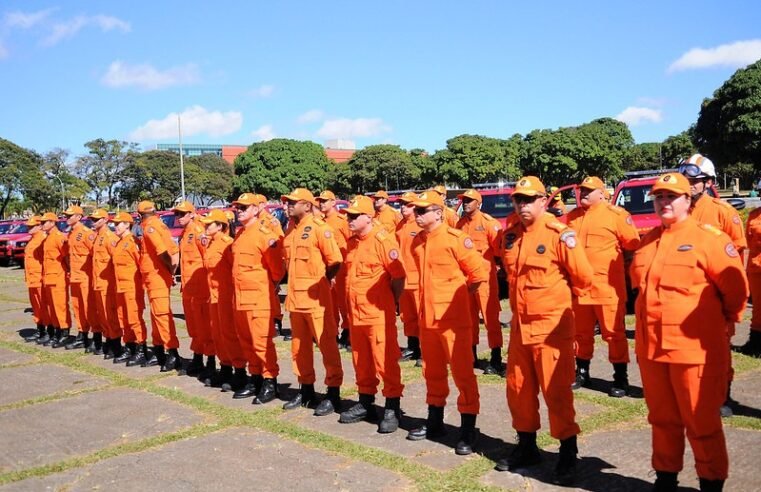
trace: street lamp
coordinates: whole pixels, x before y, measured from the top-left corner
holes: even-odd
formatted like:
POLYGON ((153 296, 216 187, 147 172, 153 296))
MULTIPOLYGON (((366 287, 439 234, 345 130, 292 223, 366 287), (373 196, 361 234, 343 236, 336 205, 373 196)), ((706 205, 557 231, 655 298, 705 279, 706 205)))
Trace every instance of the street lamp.
POLYGON ((56 178, 59 182, 61 186, 61 209, 62 211, 66 209, 65 200, 66 200, 65 193, 65 188, 63 183, 59 176, 56 174, 51 173, 47 173, 47 176, 56 178))

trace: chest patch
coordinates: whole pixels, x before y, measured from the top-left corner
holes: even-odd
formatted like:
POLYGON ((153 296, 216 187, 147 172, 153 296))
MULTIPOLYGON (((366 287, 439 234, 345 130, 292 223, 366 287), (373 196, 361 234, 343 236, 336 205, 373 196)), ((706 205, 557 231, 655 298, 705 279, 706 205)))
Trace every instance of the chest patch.
POLYGON ((689 251, 693 249, 693 245, 691 244, 682 244, 684 245, 680 245, 677 249, 677 251, 684 252, 689 251))
POLYGON ((540 254, 544 254, 546 250, 546 247, 542 244, 541 244, 537 246, 536 251, 536 252, 540 254))
POLYGON ((308 233, 304 233, 303 235, 302 233, 301 239, 307 239, 309 238, 309 234, 308 233))

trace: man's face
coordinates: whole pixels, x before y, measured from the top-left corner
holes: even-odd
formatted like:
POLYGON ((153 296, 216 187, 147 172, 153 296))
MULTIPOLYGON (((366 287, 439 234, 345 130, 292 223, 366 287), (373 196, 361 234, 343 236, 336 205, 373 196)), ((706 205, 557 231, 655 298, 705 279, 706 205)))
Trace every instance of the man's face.
POLYGON ((187 212, 176 211, 174 214, 179 224, 183 227, 184 227, 189 223, 191 222, 194 216, 194 214, 187 212))
POLYGON ((318 199, 319 209, 323 214, 327 214, 335 205, 336 200, 328 199, 318 199))
POLYGON ((415 207, 414 210, 416 224, 420 227, 427 230, 434 226, 437 222, 441 222, 443 213, 441 208, 433 205, 428 207, 415 207))
POLYGON ((78 214, 73 214, 75 215, 68 216, 66 220, 67 225, 72 226, 76 224, 81 221, 82 216, 78 214))
POLYGON ((477 200, 467 197, 463 197, 463 209, 465 213, 469 215, 472 214, 480 208, 480 204, 477 200))
POLYGON ((95 230, 99 230, 101 229, 107 224, 108 220, 107 218, 100 218, 102 219, 97 219, 93 224, 93 226, 95 230))
POLYGON ((415 207, 410 203, 404 202, 402 202, 401 212, 402 216, 406 219, 407 218, 414 215, 414 211, 415 207))
POLYGON ((256 205, 248 205, 240 204, 235 207, 238 213, 238 220, 242 223, 246 223, 253 219, 256 215, 257 211, 256 205))
POLYGON ((117 236, 122 237, 130 230, 131 226, 132 225, 128 222, 118 222, 115 226, 115 232, 117 236))
POLYGON ((696 197, 701 194, 705 192, 713 183, 713 179, 704 177, 699 177, 695 178, 687 177, 690 184, 690 193, 692 197, 696 197))
POLYGON ((287 205, 289 216, 297 220, 301 219, 311 212, 312 206, 309 202, 302 200, 294 201, 296 200, 288 200, 287 205))
POLYGON ((48 232, 55 227, 55 221, 46 221, 41 225, 42 229, 44 232, 48 232))
POLYGON ((349 228, 353 233, 360 234, 364 233, 369 230, 372 226, 372 218, 366 214, 355 214, 347 213, 347 219, 349 228))
POLYGON ((205 228, 205 231, 206 235, 212 237, 222 230, 222 226, 219 223, 215 222, 210 222, 212 223, 207 224, 205 228))
POLYGON ((547 196, 535 196, 519 195, 513 194, 512 197, 516 211, 518 214, 523 224, 531 224, 540 216, 545 212, 547 200, 547 196))
POLYGON ((382 198, 374 197, 373 202, 375 210, 381 210, 383 206, 387 203, 387 199, 386 198, 382 198))
POLYGON ((583 208, 588 208, 604 200, 604 194, 602 189, 593 189, 582 187, 579 188, 580 198, 580 203, 583 208))
POLYGON ((35 225, 37 226, 32 226, 29 230, 29 234, 34 234, 41 230, 41 225, 35 225))
POLYGON ((674 223, 684 218, 689 215, 689 211, 691 200, 686 194, 678 194, 674 192, 666 190, 659 190, 654 193, 654 206, 656 214, 661 218, 662 223, 666 225, 674 223))

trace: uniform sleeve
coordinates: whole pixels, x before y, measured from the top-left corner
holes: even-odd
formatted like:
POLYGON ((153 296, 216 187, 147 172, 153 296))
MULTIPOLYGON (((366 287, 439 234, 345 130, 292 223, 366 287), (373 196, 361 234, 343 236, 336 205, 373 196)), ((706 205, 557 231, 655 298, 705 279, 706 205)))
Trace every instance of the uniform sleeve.
POLYGON ((742 318, 748 296, 748 281, 743 266, 741 256, 730 237, 723 233, 714 240, 708 240, 706 260, 708 265, 706 273, 709 278, 716 286, 720 293, 725 318, 730 322, 740 322, 742 318))
POLYGON ((401 254, 398 246, 391 236, 390 236, 379 242, 380 246, 380 256, 385 269, 393 279, 401 279, 406 277, 405 269, 401 258, 401 254))
POLYGON ((639 247, 640 241, 639 233, 633 223, 631 215, 628 212, 617 215, 617 234, 618 240, 624 250, 633 251, 639 247))
POLYGON ((280 282, 283 278, 285 274, 285 259, 283 246, 283 242, 274 231, 270 231, 264 234, 264 241, 262 255, 263 260, 266 265, 271 280, 276 283, 280 282))
POLYGON ((490 220, 485 224, 485 228, 490 248, 496 257, 501 257, 501 252, 502 230, 501 225, 498 221, 494 220, 490 220))
POLYGON ((468 278, 468 283, 489 282, 489 273, 485 268, 483 258, 477 251, 474 246, 472 239, 468 235, 464 234, 457 238, 456 253, 457 251, 457 261, 461 269, 468 278))
POLYGON ((343 257, 336 241, 335 235, 330 227, 320 226, 317 236, 317 242, 323 259, 326 265, 329 266, 343 262, 343 257))
POLYGON ((723 229, 729 236, 734 244, 739 253, 748 246, 743 229, 742 222, 736 210, 727 208, 725 215, 726 219, 726 223, 723 229))
POLYGON ((578 243, 578 239, 574 230, 569 228, 561 232, 558 238, 557 250, 560 262, 569 274, 574 294, 578 295, 591 287, 594 273, 593 269, 582 247, 578 243))

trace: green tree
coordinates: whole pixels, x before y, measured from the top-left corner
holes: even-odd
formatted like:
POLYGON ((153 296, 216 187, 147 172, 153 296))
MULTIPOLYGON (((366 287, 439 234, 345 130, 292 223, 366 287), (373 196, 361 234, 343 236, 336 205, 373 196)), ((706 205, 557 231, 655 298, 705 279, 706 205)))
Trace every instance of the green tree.
POLYGON ((63 185, 63 193, 67 200, 82 202, 90 191, 89 185, 83 180, 74 175, 72 171, 72 166, 69 161, 69 151, 61 148, 55 148, 45 153, 42 157, 43 165, 43 172, 50 182, 50 184, 60 195, 61 191, 61 185, 63 185))
POLYGON ((420 176, 420 170, 413 166, 411 155, 396 145, 383 144, 369 146, 356 152, 343 169, 345 173, 344 181, 348 184, 349 191, 355 193, 364 193, 381 189, 392 189, 397 190, 415 188, 418 184, 420 176))
POLYGON ((219 156, 210 153, 197 156, 188 157, 184 162, 186 177, 186 190, 188 194, 192 194, 205 206, 217 200, 227 200, 232 196, 234 174, 232 165, 219 156))
POLYGON ((427 189, 444 182, 444 180, 439 178, 438 167, 432 156, 423 149, 416 148, 410 150, 409 153, 412 166, 418 170, 419 174, 418 182, 410 189, 420 190, 427 189))
POLYGON ((323 189, 327 181, 328 168, 331 164, 326 157, 323 147, 313 142, 287 139, 274 139, 264 142, 254 143, 243 153, 236 158, 234 165, 235 176, 233 186, 235 193, 248 192, 261 193, 269 197, 278 197, 298 187, 305 187, 315 192, 323 189))
POLYGON ((7 207, 12 200, 22 197, 26 194, 33 195, 39 191, 34 197, 33 203, 41 207, 49 205, 53 190, 48 186, 46 187, 47 182, 41 171, 41 158, 37 153, 23 148, 10 141, 0 138, 0 216, 4 216, 7 207))
POLYGON ((123 178, 123 174, 126 167, 133 162, 137 152, 137 144, 124 141, 97 139, 84 143, 88 150, 88 154, 81 156, 77 161, 75 168, 76 175, 85 181, 90 188, 97 206, 104 202, 110 205, 116 205, 119 187, 123 178))
POLYGON ((446 149, 436 152, 432 158, 440 172, 440 181, 468 187, 471 183, 488 182, 508 178, 516 178, 521 174, 517 165, 520 152, 520 146, 513 138, 509 141, 478 135, 459 135, 447 141, 446 149), (510 154, 508 160, 507 150, 510 154))
POLYGON ((712 159, 719 169, 740 162, 753 164, 756 170, 761 169, 761 59, 745 68, 737 70, 711 97, 704 100, 694 130, 695 142, 700 151, 712 159))
POLYGON ((689 158, 693 154, 697 152, 697 148, 694 143, 692 134, 695 128, 691 128, 677 135, 671 136, 664 140, 661 149, 661 156, 663 164, 663 168, 676 168, 682 160, 689 158))
POLYGON ((179 154, 171 151, 155 150, 150 150, 134 156, 121 172, 120 195, 121 199, 129 203, 147 199, 154 201, 159 209, 165 209, 172 206, 181 193, 180 167, 179 154))
POLYGON ((633 146, 623 155, 622 166, 625 171, 629 171, 652 170, 661 168, 661 149, 662 145, 659 143, 641 143, 633 146))

